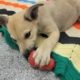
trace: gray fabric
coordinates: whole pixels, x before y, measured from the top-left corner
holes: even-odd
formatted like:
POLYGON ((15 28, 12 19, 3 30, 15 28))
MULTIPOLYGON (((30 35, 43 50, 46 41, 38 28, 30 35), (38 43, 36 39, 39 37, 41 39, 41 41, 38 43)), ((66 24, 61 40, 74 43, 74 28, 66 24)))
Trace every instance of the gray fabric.
POLYGON ((17 51, 12 49, 5 43, 4 39, 0 38, 0 80, 56 80, 56 78, 55 78, 53 73, 51 72, 42 71, 33 69, 27 62, 21 54, 17 51))

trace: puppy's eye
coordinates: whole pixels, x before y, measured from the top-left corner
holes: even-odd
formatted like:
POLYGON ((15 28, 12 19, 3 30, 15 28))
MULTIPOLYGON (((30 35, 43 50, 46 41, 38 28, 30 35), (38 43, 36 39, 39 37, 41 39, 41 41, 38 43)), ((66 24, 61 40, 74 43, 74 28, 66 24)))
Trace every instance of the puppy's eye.
POLYGON ((25 39, 29 38, 31 34, 30 30, 29 32, 25 34, 25 39))

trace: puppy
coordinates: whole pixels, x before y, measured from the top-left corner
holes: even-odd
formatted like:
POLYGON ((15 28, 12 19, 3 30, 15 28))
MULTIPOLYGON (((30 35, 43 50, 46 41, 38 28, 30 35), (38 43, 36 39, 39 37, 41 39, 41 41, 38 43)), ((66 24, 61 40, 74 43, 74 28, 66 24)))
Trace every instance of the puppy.
POLYGON ((43 66, 48 64, 50 60, 50 53, 53 47, 55 47, 55 46, 58 41, 60 36, 60 32, 65 30, 71 27, 76 21, 79 18, 80 14, 80 0, 50 0, 46 3, 40 4, 42 3, 36 4, 27 9, 15 14, 11 16, 8 16, 0 15, 0 24, 7 25, 7 28, 11 36, 14 40, 16 40, 17 43, 19 47, 21 53, 24 54, 25 54, 26 49, 31 49, 35 44, 36 39, 39 33, 43 33, 49 36, 45 39, 40 46, 36 51, 34 55, 33 54, 33 58, 34 58, 36 63, 39 64, 41 65, 39 66, 43 66))

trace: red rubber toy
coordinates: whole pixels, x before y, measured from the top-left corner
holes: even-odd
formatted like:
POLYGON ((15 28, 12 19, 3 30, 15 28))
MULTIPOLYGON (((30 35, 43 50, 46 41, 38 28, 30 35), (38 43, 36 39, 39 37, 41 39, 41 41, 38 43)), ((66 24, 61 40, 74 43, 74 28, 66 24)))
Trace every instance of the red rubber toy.
POLYGON ((49 64, 42 67, 38 67, 40 66, 36 64, 33 58, 33 53, 34 55, 35 51, 31 51, 29 57, 28 56, 28 61, 31 65, 31 66, 35 68, 39 68, 40 70, 44 70, 48 71, 52 70, 55 66, 55 62, 51 57, 50 62, 49 64))

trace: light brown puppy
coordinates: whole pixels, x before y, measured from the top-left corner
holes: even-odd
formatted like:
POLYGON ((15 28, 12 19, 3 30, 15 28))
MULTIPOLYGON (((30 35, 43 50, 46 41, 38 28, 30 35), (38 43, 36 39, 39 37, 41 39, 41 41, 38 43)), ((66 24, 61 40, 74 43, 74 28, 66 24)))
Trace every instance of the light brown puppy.
POLYGON ((41 66, 46 65, 49 63, 50 59, 50 53, 53 47, 55 47, 55 46, 59 39, 60 33, 60 32, 65 30, 67 29, 74 24, 79 17, 80 15, 80 0, 49 0, 49 2, 48 3, 44 3, 44 5, 42 4, 37 4, 32 6, 28 9, 15 14, 12 16, 7 17, 3 15, 0 16, 0 24, 6 24, 9 32, 12 38, 16 40, 18 45, 19 45, 20 52, 24 54, 26 50, 27 49, 28 49, 32 48, 35 44, 36 39, 38 35, 38 33, 44 33, 48 35, 48 38, 43 42, 42 43, 39 48, 38 48, 33 56, 35 60, 35 62, 41 65, 41 66))

